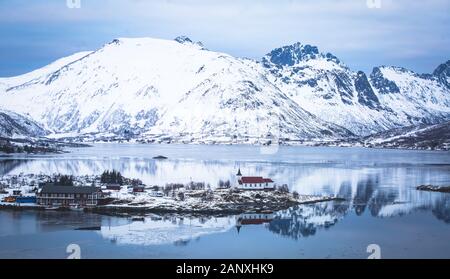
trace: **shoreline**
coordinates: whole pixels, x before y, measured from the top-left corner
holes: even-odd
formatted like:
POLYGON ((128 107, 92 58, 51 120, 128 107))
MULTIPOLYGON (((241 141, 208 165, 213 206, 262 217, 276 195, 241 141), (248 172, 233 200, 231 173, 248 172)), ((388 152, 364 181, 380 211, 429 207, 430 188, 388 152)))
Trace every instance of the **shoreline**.
POLYGON ((113 141, 80 141, 79 144, 119 144, 142 145, 178 145, 189 146, 191 145, 198 146, 249 146, 263 148, 279 147, 283 146, 288 147, 315 147, 338 148, 357 148, 373 150, 399 150, 412 151, 435 152, 446 152, 450 151, 450 148, 441 148, 435 149, 418 147, 392 146, 388 145, 384 146, 376 145, 365 145, 361 143, 356 143, 329 141, 309 141, 301 142, 297 141, 283 142, 277 145, 275 144, 253 143, 239 142, 176 142, 178 141, 171 142, 142 142, 135 140, 117 140, 113 141))
MULTIPOLYGON (((0 152, 0 158, 32 158, 42 156, 52 156, 73 153, 71 149, 78 148, 88 148, 95 147, 95 145, 112 145, 116 144, 137 145, 149 145, 156 146, 160 145, 171 146, 241 146, 259 148, 284 147, 316 148, 337 148, 370 150, 381 151, 387 150, 390 151, 401 151, 424 152, 436 153, 449 152, 450 148, 433 149, 427 148, 396 147, 390 146, 382 147, 384 146, 367 146, 359 144, 337 144, 320 142, 316 143, 282 143, 278 145, 269 145, 253 143, 202 143, 196 142, 192 143, 174 142, 168 143, 164 142, 158 143, 159 142, 117 141, 81 141, 74 144, 79 146, 69 146, 56 152, 18 153, 10 153, 0 152)), ((73 142, 64 142, 68 144, 73 144, 73 142)))
POLYGON ((164 214, 168 213, 187 214, 218 215, 216 214, 232 215, 250 212, 261 213, 269 211, 272 212, 285 210, 294 206, 301 205, 310 204, 333 201, 346 201, 342 198, 332 197, 317 197, 317 199, 313 200, 294 202, 277 205, 272 204, 268 205, 263 205, 259 203, 233 204, 226 204, 224 208, 204 208, 200 209, 178 208, 171 208, 163 206, 158 207, 144 206, 128 206, 112 205, 98 206, 94 208, 87 208, 85 212, 102 213, 153 213, 157 214, 159 213, 164 214))
POLYGON ((165 204, 157 206, 144 206, 122 205, 104 205, 93 207, 87 207, 80 211, 73 211, 69 208, 60 208, 52 210, 47 210, 45 206, 30 204, 23 205, 0 203, 0 210, 11 211, 32 211, 55 212, 70 212, 93 213, 104 215, 142 214, 175 214, 198 215, 206 216, 229 215, 236 215, 250 212, 261 213, 270 211, 271 212, 285 210, 294 206, 310 204, 333 201, 345 201, 345 199, 337 197, 323 197, 317 196, 313 197, 309 196, 299 196, 305 198, 305 197, 309 198, 301 201, 294 201, 283 204, 271 204, 265 205, 258 202, 254 202, 234 204, 230 203, 226 204, 221 204, 221 208, 216 207, 208 208, 206 207, 197 209, 184 207, 172 208, 169 204, 165 204))

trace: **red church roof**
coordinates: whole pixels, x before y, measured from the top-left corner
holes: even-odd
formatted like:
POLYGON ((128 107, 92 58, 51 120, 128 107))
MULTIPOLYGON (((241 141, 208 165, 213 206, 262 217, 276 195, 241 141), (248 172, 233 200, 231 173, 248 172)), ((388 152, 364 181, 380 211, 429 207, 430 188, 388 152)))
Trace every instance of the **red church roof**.
POLYGON ((241 221, 241 225, 255 225, 260 224, 269 223, 274 219, 244 219, 242 220, 241 221))
POLYGON ((248 177, 243 177, 239 180, 239 184, 247 184, 272 183, 273 181, 272 179, 260 177, 252 177, 246 176, 248 177))

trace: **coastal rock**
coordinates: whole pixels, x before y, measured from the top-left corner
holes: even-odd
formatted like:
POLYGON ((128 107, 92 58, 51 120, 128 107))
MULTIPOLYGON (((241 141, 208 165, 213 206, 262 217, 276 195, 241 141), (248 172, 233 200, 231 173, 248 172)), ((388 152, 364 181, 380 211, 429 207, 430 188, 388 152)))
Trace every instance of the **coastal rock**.
POLYGON ((417 190, 425 191, 438 192, 446 193, 450 193, 450 186, 446 186, 428 185, 421 185, 416 187, 417 190))

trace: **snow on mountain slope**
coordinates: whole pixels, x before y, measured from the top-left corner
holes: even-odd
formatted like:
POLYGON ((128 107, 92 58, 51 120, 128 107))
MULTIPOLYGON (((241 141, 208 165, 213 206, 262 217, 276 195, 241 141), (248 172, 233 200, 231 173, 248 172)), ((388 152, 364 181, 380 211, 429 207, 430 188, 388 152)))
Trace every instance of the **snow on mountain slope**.
POLYGON ((90 51, 83 52, 79 52, 74 54, 57 60, 48 65, 28 73, 14 77, 4 78, 0 78, 0 84, 6 87, 11 87, 15 85, 18 85, 34 81, 32 80, 37 79, 42 76, 47 75, 61 68, 62 67, 74 62, 90 54, 90 51))
POLYGON ((381 117, 379 101, 372 90, 366 76, 363 72, 354 73, 334 55, 320 53, 317 47, 297 43, 274 50, 263 58, 262 62, 271 74, 271 81, 302 107, 314 114, 328 121, 345 127, 356 134, 364 134, 386 129, 390 124, 386 121, 378 121, 381 117), (273 57, 284 57, 284 61, 273 57), (289 57, 296 57, 296 60, 289 57))
MULTIPOLYGON (((364 72, 353 72, 335 56, 329 53, 321 53, 316 46, 296 44, 275 49, 264 57, 261 62, 269 72, 269 79, 275 84, 289 97, 298 103, 301 107, 325 120, 346 128, 358 135, 365 135, 393 128, 422 123, 438 123, 450 117, 450 91, 434 76, 419 75, 407 70, 391 67, 380 67, 374 68, 369 80, 364 72)), ((445 75, 445 67, 441 66, 440 74, 445 75)))
POLYGON ((419 75, 409 70, 398 67, 387 67, 383 66, 374 69, 371 75, 371 81, 377 91, 380 102, 391 109, 395 115, 395 120, 405 126, 408 124, 415 125, 422 123, 430 124, 437 123, 450 116, 450 90, 444 86, 436 77, 427 75, 419 75))
POLYGON ((221 137, 225 139, 230 137, 239 139, 248 138, 264 138, 272 136, 293 139, 301 139, 328 138, 343 135, 351 135, 348 131, 325 122, 303 110, 294 102, 288 98, 274 86, 266 80, 259 66, 254 62, 249 60, 245 61, 227 57, 221 58, 226 61, 223 68, 189 91, 175 106, 170 109, 150 132, 156 134, 175 134, 181 132, 186 141, 189 137, 198 138, 212 136, 221 137))
POLYGON ((13 112, 4 110, 0 110, 0 137, 6 137, 10 138, 15 137, 27 137, 44 136, 48 134, 40 125, 27 117, 13 112))
POLYGON ((264 137, 274 133, 292 139, 332 138, 350 136, 347 130, 319 119, 304 110, 296 103, 290 100, 266 79, 264 69, 254 61, 235 58, 229 55, 206 50, 200 43, 195 43, 185 38, 178 38, 174 41, 145 38, 133 39, 117 39, 94 52, 79 56, 66 65, 50 71, 41 69, 28 76, 32 79, 28 81, 23 77, 0 80, 7 88, 3 90, 0 106, 22 113, 28 113, 36 120, 57 133, 111 133, 129 136, 137 136, 145 133, 146 137, 157 137, 162 135, 190 140, 218 138, 264 137))
MULTIPOLYGON (((59 59, 48 65, 25 74, 13 77, 4 78, 0 78, 0 94, 8 90, 12 90, 16 89, 21 86, 29 86, 34 83, 39 81, 37 80, 43 76, 48 75, 61 68, 90 54, 91 52, 87 51, 85 52, 81 52, 59 59)), ((0 102, 0 107, 4 101, 0 102)))
POLYGON ((383 66, 374 68, 370 76, 370 83, 383 108, 384 119, 387 119, 393 125, 389 126, 393 128, 424 124, 435 124, 447 121, 450 117, 450 89, 443 84, 435 74, 418 74, 412 71, 399 67, 389 67, 383 66))

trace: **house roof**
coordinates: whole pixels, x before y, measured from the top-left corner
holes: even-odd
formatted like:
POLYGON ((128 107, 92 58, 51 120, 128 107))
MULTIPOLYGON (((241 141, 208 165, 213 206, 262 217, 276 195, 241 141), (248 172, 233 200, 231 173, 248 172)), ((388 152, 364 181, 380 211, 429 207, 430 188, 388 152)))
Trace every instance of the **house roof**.
POLYGON ((96 187, 90 187, 92 186, 86 187, 67 186, 51 185, 44 185, 40 193, 43 194, 90 194, 101 191, 100 190, 100 189, 96 187))
POLYGON ((119 186, 120 188, 121 185, 117 183, 106 183, 107 188, 109 186, 115 186, 113 187, 119 186))
POLYGON ((272 183, 273 181, 272 179, 260 177, 253 177, 245 176, 247 177, 243 177, 239 180, 239 184, 245 183, 243 184, 256 183, 272 183))

